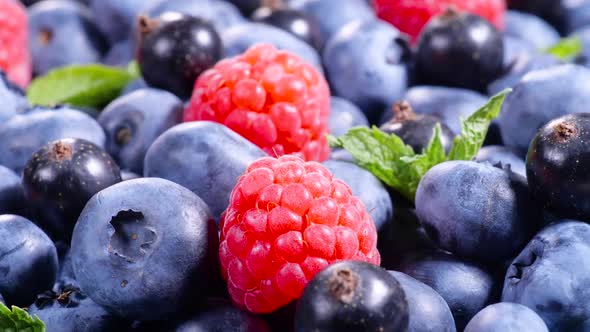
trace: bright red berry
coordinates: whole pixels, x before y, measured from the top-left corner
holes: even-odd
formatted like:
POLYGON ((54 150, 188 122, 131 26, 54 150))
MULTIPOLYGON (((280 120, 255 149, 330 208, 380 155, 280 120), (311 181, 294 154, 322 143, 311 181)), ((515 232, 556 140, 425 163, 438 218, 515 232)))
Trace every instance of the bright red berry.
POLYGON ((25 87, 29 82, 31 78, 31 61, 28 49, 28 39, 27 16, 25 8, 19 1, 11 0, 0 0, 0 69, 4 70, 7 74, 8 78, 22 87, 25 87))
POLYGON ((229 293, 236 304, 254 313, 269 313, 299 298, 305 286, 321 269, 336 261, 350 259, 380 264, 380 255, 376 248, 377 234, 375 226, 363 203, 352 195, 351 189, 342 181, 334 178, 324 166, 314 161, 306 162, 295 156, 282 156, 277 159, 269 157, 260 159, 253 163, 239 180, 232 192, 229 206, 222 216, 221 225, 221 241, 219 254, 223 275, 227 282, 229 293))
POLYGON ((260 147, 272 156, 295 154, 306 160, 321 161, 327 159, 330 151, 326 138, 329 113, 330 93, 326 80, 313 67, 287 51, 277 50, 273 45, 260 44, 252 47, 240 56, 220 61, 212 68, 201 74, 196 83, 190 103, 185 112, 185 121, 206 120, 219 122, 224 124, 260 147))
POLYGON ((466 11, 484 17, 494 24, 498 29, 502 29, 504 25, 504 16, 506 9, 506 5, 505 0, 372 0, 378 16, 382 19, 391 23, 403 32, 416 39, 424 26, 432 17, 443 13, 450 5, 461 11, 466 11))

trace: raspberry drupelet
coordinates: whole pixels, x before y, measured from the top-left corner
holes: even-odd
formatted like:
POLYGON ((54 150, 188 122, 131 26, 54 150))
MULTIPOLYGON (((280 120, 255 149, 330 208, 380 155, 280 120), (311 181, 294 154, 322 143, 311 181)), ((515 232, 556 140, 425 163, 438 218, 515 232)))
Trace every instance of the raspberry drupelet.
POLYGON ((328 158, 330 151, 327 141, 330 94, 327 82, 313 67, 287 51, 277 50, 273 45, 259 44, 253 46, 241 55, 220 61, 212 68, 201 74, 196 83, 190 103, 184 114, 185 121, 206 120, 222 123, 260 147, 271 156, 280 156, 286 154, 294 154, 306 160, 322 161, 328 158))
POLYGON ((0 69, 6 72, 8 79, 22 87, 26 87, 31 79, 32 72, 31 57, 29 53, 28 42, 28 21, 26 9, 19 1, 11 0, 0 0, 0 69))
POLYGON ((239 306, 255 313, 270 313, 300 297, 306 284, 323 268, 336 261, 350 259, 380 264, 380 255, 376 248, 377 232, 374 224, 363 203, 353 195, 351 189, 342 181, 334 178, 324 166, 314 161, 306 162, 295 156, 283 156, 278 158, 266 157, 255 161, 241 177, 232 192, 229 206, 222 216, 221 225, 221 242, 219 252, 222 273, 233 301, 239 306))

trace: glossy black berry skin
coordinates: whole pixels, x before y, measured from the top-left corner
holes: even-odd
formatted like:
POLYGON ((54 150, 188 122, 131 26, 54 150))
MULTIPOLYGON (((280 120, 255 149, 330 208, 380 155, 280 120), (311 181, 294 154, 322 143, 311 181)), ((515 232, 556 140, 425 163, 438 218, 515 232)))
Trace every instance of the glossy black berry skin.
POLYGON ((439 85, 466 88, 485 92, 486 86, 501 74, 503 66, 503 43, 501 34, 486 20, 475 15, 460 13, 450 10, 442 15, 432 19, 422 31, 417 48, 416 61, 417 79, 424 84, 439 85))
POLYGON ((109 155, 99 147, 87 140, 67 138, 49 143, 36 152, 27 163, 23 175, 23 184, 27 198, 35 210, 35 221, 55 239, 69 239, 78 217, 88 200, 99 191, 121 181, 120 169, 109 155))
POLYGON ((291 9, 275 9, 267 7, 261 7, 253 13, 252 18, 253 21, 261 22, 275 26, 292 34, 315 48, 319 48, 319 38, 320 32, 319 28, 315 22, 304 14, 303 12, 291 9))
POLYGON ((434 129, 438 123, 440 126, 440 139, 444 149, 447 153, 453 145, 454 134, 450 128, 443 123, 438 117, 430 115, 413 113, 410 106, 407 102, 396 103, 393 107, 393 117, 387 122, 381 125, 380 129, 389 134, 394 134, 401 138, 405 144, 410 145, 417 154, 422 153, 422 150, 428 146, 432 138, 434 129))
POLYGON ((156 23, 154 28, 147 27, 139 47, 138 59, 143 77, 150 86, 169 91, 186 100, 191 95, 196 79, 202 72, 211 67, 222 57, 222 40, 212 25, 202 19, 189 16, 185 16, 180 19, 156 23))
POLYGON ((249 16, 257 9, 262 6, 262 4, 263 0, 229 0, 229 2, 235 5, 241 12, 244 16, 249 16))
POLYGON ((409 319, 408 314, 408 305, 404 291, 398 281, 381 268, 372 264, 356 261, 341 261, 326 268, 316 275, 306 287, 297 307, 295 318, 295 332, 321 331, 326 332, 359 332, 364 331, 397 332, 407 331, 409 319))
POLYGON ((559 217, 572 218, 586 221, 590 221, 590 161, 590 151, 587 146, 590 141, 590 113, 576 113, 555 119, 542 127, 532 141, 528 150, 526 162, 527 177, 530 189, 535 198, 541 202, 559 217))

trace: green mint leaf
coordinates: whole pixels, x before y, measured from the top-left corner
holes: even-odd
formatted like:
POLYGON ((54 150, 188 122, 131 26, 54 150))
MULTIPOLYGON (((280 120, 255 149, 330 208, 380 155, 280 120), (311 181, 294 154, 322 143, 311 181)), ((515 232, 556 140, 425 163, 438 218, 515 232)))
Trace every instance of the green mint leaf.
POLYGON ((490 124, 500 113, 505 97, 511 90, 507 89, 490 98, 489 102, 471 115, 466 120, 462 120, 461 126, 462 130, 460 136, 455 137, 453 144, 448 156, 447 160, 471 160, 477 153, 483 144, 485 138, 490 124))
POLYGON ((45 324, 36 316, 32 317, 24 310, 15 306, 10 309, 0 302, 0 331, 7 332, 45 332, 46 330, 45 324))
POLYGON ((345 149, 354 157, 357 164, 362 167, 368 170, 378 178, 388 185, 394 188, 400 187, 399 178, 395 175, 399 173, 397 167, 397 163, 401 157, 410 157, 414 155, 412 148, 404 144, 400 137, 393 135, 389 135, 381 131, 376 127, 371 128, 363 127, 357 127, 351 129, 344 135, 340 137, 328 136, 328 141, 332 147, 340 147, 345 149))
POLYGON ((386 184, 397 191, 409 200, 413 201, 419 183, 426 172, 436 165, 449 160, 470 160, 475 156, 482 145, 492 120, 499 115, 505 97, 511 90, 507 89, 490 99, 488 103, 462 122, 462 135, 456 137, 448 156, 446 155, 441 139, 441 129, 440 124, 434 127, 432 137, 427 147, 419 154, 415 154, 411 147, 406 145, 401 138, 395 135, 389 135, 376 128, 357 127, 350 130, 344 135, 339 137, 328 136, 328 142, 333 147, 345 148, 354 158, 357 164, 366 169, 386 184))
POLYGON ((583 51, 583 46, 580 38, 575 36, 561 39, 558 43, 552 46, 545 51, 548 54, 550 54, 562 60, 568 60, 573 58, 579 55, 583 51))
POLYGON ((126 68, 128 74, 136 78, 141 76, 141 70, 139 65, 137 61, 134 60, 130 62, 129 63, 126 68))
POLYGON ((114 99, 119 96, 124 87, 132 80, 138 77, 137 67, 132 64, 126 69, 106 66, 95 64, 89 65, 75 65, 58 68, 41 77, 36 78, 29 87, 27 94, 28 99, 31 104, 44 105, 50 106, 57 104, 69 104, 82 107, 95 107, 99 108, 104 106, 114 99))

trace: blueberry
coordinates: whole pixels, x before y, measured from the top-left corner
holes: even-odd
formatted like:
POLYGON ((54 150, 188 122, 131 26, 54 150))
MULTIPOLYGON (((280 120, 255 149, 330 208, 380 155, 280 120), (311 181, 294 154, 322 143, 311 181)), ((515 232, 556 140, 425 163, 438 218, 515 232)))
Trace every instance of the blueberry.
POLYGON ((297 55, 320 71, 322 71, 321 60, 316 50, 310 45, 287 32, 274 26, 262 23, 244 23, 226 30, 221 34, 224 48, 224 53, 225 57, 235 56, 244 52, 255 44, 262 43, 268 43, 297 55))
POLYGON ((408 303, 409 321, 408 332, 427 332, 431 331, 444 332, 456 332, 453 316, 448 305, 442 297, 435 291, 427 285, 403 273, 395 271, 388 271, 400 284, 405 294, 408 303))
POLYGON ((210 22, 214 25, 216 30, 220 32, 230 27, 241 23, 245 21, 237 8, 228 2, 220 0, 151 0, 144 10, 144 12, 151 17, 156 17, 166 12, 178 12, 201 18, 210 22))
POLYGON ((561 30, 564 34, 569 34, 576 30, 590 25, 590 2, 586 0, 582 0, 580 1, 557 1, 562 4, 563 10, 563 18, 560 26, 561 30))
POLYGON ((35 73, 41 75, 54 68, 72 64, 98 63, 108 48, 108 43, 95 24, 89 10, 83 5, 72 1, 58 0, 46 0, 38 3, 29 8, 28 13, 29 21, 29 42, 33 63, 33 69, 35 73))
POLYGON ((530 144, 526 162, 527 174, 533 196, 557 215, 563 217, 579 218, 590 222, 590 204, 587 199, 590 192, 588 186, 590 178, 587 174, 590 163, 587 152, 587 142, 590 137, 590 113, 578 113, 561 117, 553 120, 541 128, 530 144))
POLYGON ((351 187, 353 194, 361 200, 370 214, 378 230, 393 217, 393 203, 384 185, 376 177, 366 170, 353 163, 333 160, 328 160, 323 163, 335 177, 341 179, 351 187))
MULTIPOLYGON (((457 88, 453 88, 434 86, 416 86, 407 90, 400 100, 404 100, 408 102, 416 113, 433 115, 438 117, 456 134, 460 134, 461 130, 461 118, 466 118, 487 103, 487 97, 471 90, 457 88)), ((391 118, 391 108, 388 108, 383 114, 381 123, 384 123, 391 118)))
POLYGON ((268 325, 260 318, 239 309, 232 305, 230 301, 221 299, 209 299, 201 306, 204 307, 189 318, 176 325, 172 331, 177 332, 193 332, 197 331, 218 332, 224 332, 228 331, 237 332, 270 332, 268 325))
POLYGON ((26 215, 28 208, 24 194, 24 190, 21 181, 21 177, 15 173, 10 169, 0 165, 0 214, 11 214, 26 215))
POLYGON ((350 129, 357 126, 368 126, 369 124, 367 119, 363 112, 355 105, 348 100, 338 97, 332 96, 330 100, 330 116, 328 122, 329 130, 331 135, 338 136, 344 135, 350 129))
POLYGON ((72 239, 72 259, 75 274, 83 292, 108 310, 128 319, 153 320, 168 318, 179 312, 190 302, 198 303, 198 299, 218 276, 217 263, 218 240, 216 227, 206 204, 197 196, 184 187, 163 179, 153 178, 141 178, 122 182, 101 191, 88 202, 76 225, 72 239))
POLYGON ((316 21, 300 11, 286 8, 281 8, 261 7, 252 14, 252 20, 256 22, 260 22, 272 25, 288 32, 302 40, 317 49, 320 49, 319 40, 319 28, 316 21))
POLYGON ((138 174, 126 170, 122 170, 121 173, 122 182, 123 181, 125 181, 138 178, 140 178, 142 177, 138 174))
POLYGON ((579 38, 582 44, 582 51, 579 59, 581 63, 587 67, 590 66, 590 26, 586 26, 579 29, 573 32, 572 36, 579 38))
POLYGON ((133 37, 131 34, 136 20, 136 16, 140 13, 145 6, 146 0, 91 0, 90 9, 94 20, 100 29, 109 40, 112 43, 123 41, 128 38, 133 37))
POLYGON ((479 162, 487 162, 493 165, 495 165, 499 163, 505 166, 509 166, 512 171, 526 178, 526 168, 524 160, 515 154, 507 148, 503 146, 495 145, 490 146, 486 146, 481 148, 476 155, 475 160, 479 162))
POLYGON ((560 38, 559 34, 551 25, 540 18, 532 14, 512 10, 508 10, 505 15, 505 28, 504 33, 524 40, 530 43, 540 50, 546 49, 552 46, 558 42, 560 38))
POLYGON ((121 95, 129 94, 130 93, 140 89, 149 88, 147 84, 143 78, 138 78, 128 83, 122 92, 121 95))
POLYGON ((68 242, 59 241, 55 243, 57 249, 59 261, 59 267, 58 274, 57 278, 52 290, 59 293, 60 288, 68 285, 72 286, 79 287, 73 269, 71 252, 70 247, 68 242))
POLYGON ((421 252, 407 255, 396 270, 407 274, 431 287, 443 297, 449 306, 454 317, 457 330, 461 331, 472 317, 487 305, 497 301, 497 282, 489 271, 480 265, 466 260, 462 260, 443 252, 421 252))
POLYGON ((23 184, 29 203, 34 207, 36 216, 35 221, 55 239, 69 239, 75 224, 82 210, 90 198, 99 191, 121 181, 120 169, 106 152, 91 142, 81 139, 66 138, 49 143, 34 153, 26 164, 23 175, 23 184))
POLYGON ((314 331, 406 331, 408 327, 409 316, 406 295, 400 283, 386 271, 377 266, 368 263, 355 261, 342 261, 331 265, 320 272, 308 283, 298 304, 295 319, 295 332, 314 331))
POLYGON ((475 316, 468 324, 465 329, 465 332, 549 332, 544 322, 534 311, 523 305, 514 303, 497 303, 486 307, 475 316))
POLYGON ((564 63, 552 55, 540 54, 532 54, 527 56, 523 56, 514 62, 506 73, 488 85, 488 93, 491 95, 495 95, 505 89, 514 87, 524 76, 530 72, 538 70, 550 68, 564 63))
POLYGON ((56 249, 53 243, 45 233, 28 219, 14 215, 0 215, 0 238, 3 239, 0 246, 0 256, 2 260, 0 264, 0 292, 10 305, 27 306, 33 302, 37 294, 51 288, 56 279, 58 268, 58 258, 56 249))
POLYGON ((370 5, 363 0, 348 0, 344 1, 336 0, 290 0, 289 7, 303 12, 317 23, 320 31, 320 50, 324 46, 326 42, 348 23, 355 20, 360 20, 364 21, 377 19, 370 5), (330 13, 328 16, 326 13, 330 13))
POLYGON ((28 103, 21 88, 17 86, 13 83, 7 79, 6 74, 0 69, 0 123, 4 122, 8 120, 15 115, 22 112, 28 107, 28 103))
POLYGON ((105 141, 105 135, 99 124, 89 116, 79 111, 64 106, 57 109, 50 109, 38 107, 27 113, 15 116, 0 125, 0 164, 10 168, 19 174, 24 168, 26 163, 33 153, 44 145, 52 141, 68 137, 85 139, 103 148, 105 141))
POLYGON ((222 46, 220 37, 212 25, 203 19, 186 15, 178 19, 170 21, 152 20, 144 16, 140 16, 139 23, 142 35, 137 57, 143 78, 150 86, 167 90, 185 99, 191 96, 196 79, 202 72, 211 67, 222 57, 222 46))
POLYGON ((372 20, 350 22, 331 38, 324 49, 323 58, 328 78, 334 93, 354 103, 362 109, 371 123, 376 122, 382 109, 400 99, 408 84, 408 75, 409 49, 405 40, 397 29, 384 21, 372 20))
POLYGON ((506 98, 498 119, 504 144, 515 151, 519 156, 525 156, 530 142, 541 127, 551 120, 566 114, 587 112, 586 104, 590 104, 590 85, 586 83, 590 81, 590 69, 576 65, 567 64, 555 66, 545 69, 531 72, 526 75, 514 86, 514 90, 506 98))
POLYGON ((147 89, 140 89, 120 97, 111 102, 100 114, 98 121, 105 131, 107 139, 106 148, 121 168, 130 170, 137 173, 142 173, 144 157, 149 147, 158 136, 171 127, 181 122, 183 109, 182 101, 170 92, 149 88, 147 89))
POLYGON ((432 139, 433 132, 437 124, 440 126, 440 133, 439 138, 445 151, 448 152, 452 145, 455 135, 448 126, 441 122, 440 118, 432 115, 415 113, 408 102, 404 101, 402 102, 396 102, 393 106, 393 117, 387 122, 379 127, 381 130, 389 134, 394 134, 401 138, 406 145, 410 145, 416 153, 421 153, 428 146, 432 139))
MULTIPOLYGON (((564 4, 569 1, 555 0, 508 0, 509 8, 534 14, 546 20, 552 24, 558 26, 563 24, 564 14, 565 9, 564 4)), ((582 1, 572 1, 572 3, 578 3, 582 1)))
POLYGON ((85 295, 75 286, 65 286, 53 291, 48 291, 38 296, 35 302, 29 309, 30 315, 37 315, 45 324, 47 331, 58 332, 76 332, 80 331, 89 332, 116 331, 123 331, 129 329, 129 324, 116 316, 108 312, 85 295))
POLYGON ((587 286, 590 282, 590 260, 590 225, 578 221, 562 220, 543 229, 535 237, 512 263, 506 274, 502 296, 502 301, 520 303, 534 310, 545 322, 550 331, 590 331, 590 294, 587 290, 587 286))
POLYGON ((149 148, 145 158, 144 169, 144 177, 161 177, 185 186, 204 199, 209 206, 215 219, 219 220, 220 215, 228 207, 230 194, 237 181, 238 177, 242 175, 250 164, 257 159, 266 156, 266 153, 256 146, 225 126, 217 123, 205 121, 198 121, 185 123, 175 126, 163 133, 149 148))
POLYGON ((430 20, 421 32, 416 52, 416 70, 419 79, 422 83, 467 88, 485 92, 487 86, 501 71, 503 67, 503 41, 500 33, 485 19, 475 15, 455 12, 455 10, 449 8, 445 13, 430 20))
POLYGON ((129 40, 123 40, 113 45, 108 52, 104 57, 102 61, 105 65, 126 68, 129 64, 135 57, 135 53, 132 42, 129 40))
POLYGON ((499 262, 514 257, 532 237, 541 225, 541 207, 534 202, 530 196, 526 179, 522 176, 487 163, 480 163, 469 161, 450 161, 434 166, 422 178, 416 192, 416 211, 421 223, 430 237, 443 249, 462 257, 466 257, 485 262, 499 262))
POLYGON ((515 63, 519 63, 523 61, 528 59, 534 55, 537 54, 538 50, 531 43, 526 41, 519 38, 508 35, 503 35, 504 50, 503 63, 503 69, 502 73, 509 72, 512 67, 515 63))

